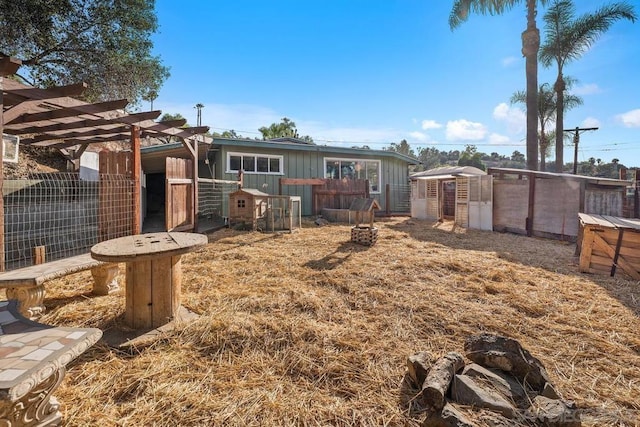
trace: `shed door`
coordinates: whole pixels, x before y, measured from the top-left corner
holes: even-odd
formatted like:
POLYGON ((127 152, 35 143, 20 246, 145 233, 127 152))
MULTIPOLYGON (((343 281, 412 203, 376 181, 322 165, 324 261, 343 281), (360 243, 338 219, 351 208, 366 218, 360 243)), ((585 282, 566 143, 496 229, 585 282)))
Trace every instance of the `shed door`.
POLYGON ((455 202, 455 223, 460 226, 465 228, 469 227, 469 177, 456 177, 455 202))
POLYGON ((440 211, 439 194, 439 181, 435 179, 426 180, 426 219, 435 220, 439 220, 441 217, 440 211))
POLYGON ((493 192, 492 187, 492 175, 483 175, 479 176, 469 177, 469 184, 468 221, 468 227, 472 229, 488 230, 492 231, 492 220, 493 216, 492 207, 493 192))
POLYGON ((193 201, 194 195, 193 170, 192 160, 188 159, 174 158, 166 158, 166 200, 165 205, 167 231, 194 231, 194 205, 193 201))

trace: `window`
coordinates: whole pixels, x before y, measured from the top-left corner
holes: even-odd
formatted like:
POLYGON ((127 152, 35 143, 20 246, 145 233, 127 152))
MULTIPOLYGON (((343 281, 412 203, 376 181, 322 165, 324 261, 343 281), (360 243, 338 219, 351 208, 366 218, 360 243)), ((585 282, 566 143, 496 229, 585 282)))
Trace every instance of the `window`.
POLYGON ((243 199, 238 199, 237 202, 237 207, 240 208, 245 208, 246 206, 245 200, 243 199))
POLYGON ((330 158, 325 158, 325 178, 336 179, 369 179, 370 193, 380 193, 380 174, 381 162, 374 160, 337 159, 330 158))
POLYGON ((283 156, 278 156, 258 154, 242 153, 227 153, 227 173, 236 173, 242 170, 246 173, 253 174, 276 174, 281 175, 283 170, 283 156))

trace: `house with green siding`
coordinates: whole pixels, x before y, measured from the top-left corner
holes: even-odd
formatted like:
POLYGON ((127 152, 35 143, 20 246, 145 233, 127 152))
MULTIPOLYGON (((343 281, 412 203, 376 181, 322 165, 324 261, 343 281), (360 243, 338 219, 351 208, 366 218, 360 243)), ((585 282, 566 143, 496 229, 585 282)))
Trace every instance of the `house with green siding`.
MULTIPOLYGON (((198 175, 204 182, 208 179, 224 181, 238 181, 239 172, 243 170, 243 187, 257 189, 265 193, 298 196, 302 197, 302 215, 312 215, 311 185, 280 185, 280 178, 310 179, 317 178, 341 179, 368 179, 370 197, 375 198, 383 209, 387 206, 392 213, 408 213, 410 195, 409 166, 419 164, 417 159, 392 151, 320 145, 293 138, 281 138, 272 140, 232 139, 214 137, 209 144, 198 144, 198 175)), ((152 181, 162 179, 163 161, 166 157, 176 157, 189 158, 189 154, 181 143, 148 146, 141 149, 142 166, 147 185, 152 181)), ((200 184, 200 195, 206 188, 206 184, 200 184)))

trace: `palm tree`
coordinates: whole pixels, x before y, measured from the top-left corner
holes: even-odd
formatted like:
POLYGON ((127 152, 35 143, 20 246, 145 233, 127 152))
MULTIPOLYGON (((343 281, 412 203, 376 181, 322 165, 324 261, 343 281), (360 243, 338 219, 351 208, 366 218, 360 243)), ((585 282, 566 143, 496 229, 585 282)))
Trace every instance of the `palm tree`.
POLYGON ((537 56, 540 45, 540 38, 539 31, 536 25, 537 2, 544 6, 548 1, 546 0, 455 0, 449 19, 450 28, 454 29, 467 19, 470 11, 486 14, 500 14, 517 4, 526 1, 527 13, 527 28, 522 34, 522 53, 525 58, 527 122, 526 154, 527 168, 531 170, 538 170, 537 110, 538 72, 537 56))
MULTIPOLYGON (((538 108, 537 109, 537 118, 539 127, 538 134, 539 139, 540 167, 541 172, 546 170, 546 157, 548 157, 551 144, 555 137, 555 131, 547 131, 549 124, 556 120, 556 111, 557 107, 555 91, 549 83, 545 83, 540 85, 537 97, 538 108)), ((581 97, 567 93, 564 98, 564 108, 566 111, 584 103, 581 97)), ((513 104, 518 103, 526 105, 526 92, 522 91, 517 91, 512 96, 510 102, 513 104)), ((575 84, 575 80, 567 77, 564 82, 567 91, 575 84)))
POLYGON ((556 127, 556 172, 562 172, 564 163, 563 152, 564 103, 565 81, 563 77, 564 65, 572 60, 579 59, 615 21, 623 18, 634 22, 637 18, 633 8, 630 4, 623 2, 615 3, 605 6, 593 13, 587 13, 576 19, 574 15, 575 8, 571 0, 556 0, 550 7, 544 16, 545 28, 545 42, 540 51, 540 61, 546 66, 550 66, 555 62, 557 66, 557 76, 554 88, 556 95, 557 108, 556 127))

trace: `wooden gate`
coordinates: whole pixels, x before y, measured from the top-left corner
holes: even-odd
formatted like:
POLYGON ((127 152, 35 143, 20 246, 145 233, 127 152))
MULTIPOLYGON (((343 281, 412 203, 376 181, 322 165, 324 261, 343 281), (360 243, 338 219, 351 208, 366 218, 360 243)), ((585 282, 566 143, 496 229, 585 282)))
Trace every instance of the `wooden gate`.
POLYGON ((193 163, 191 159, 174 158, 166 158, 166 182, 165 215, 167 231, 193 231, 195 227, 194 201, 193 163))
POLYGON ((134 234, 134 217, 137 213, 134 205, 132 171, 132 153, 123 151, 117 152, 104 150, 99 152, 99 174, 100 178, 98 215, 99 239, 101 241, 134 234))

